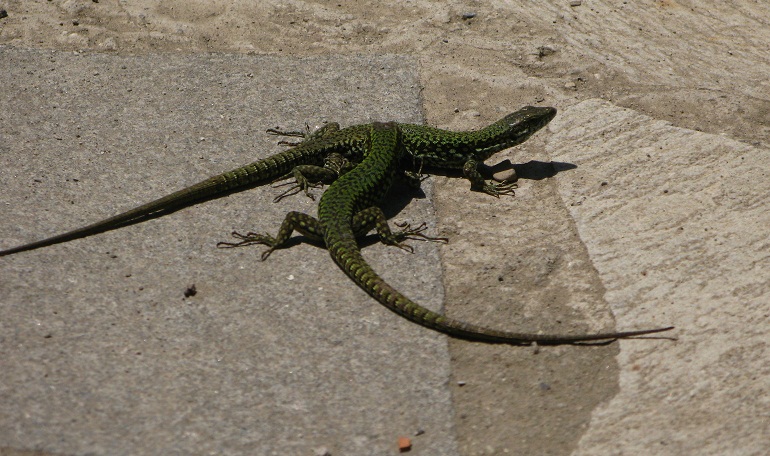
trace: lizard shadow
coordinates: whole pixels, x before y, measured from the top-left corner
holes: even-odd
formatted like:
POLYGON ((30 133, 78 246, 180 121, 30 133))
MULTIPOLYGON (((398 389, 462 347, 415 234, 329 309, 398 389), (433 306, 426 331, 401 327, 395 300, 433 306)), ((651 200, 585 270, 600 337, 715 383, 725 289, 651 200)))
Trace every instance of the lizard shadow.
POLYGON ((571 163, 550 161, 552 162, 545 162, 534 160, 522 164, 512 165, 519 179, 540 180, 553 177, 562 172, 576 169, 578 166, 571 163))
MULTIPOLYGON (((478 168, 480 173, 486 178, 489 179, 495 174, 513 170, 517 179, 538 180, 554 177, 560 172, 569 171, 577 168, 577 165, 571 163, 554 161, 546 162, 534 160, 525 163, 515 164, 509 160, 505 160, 494 165, 480 164, 478 168)), ((428 174, 448 177, 463 178, 462 170, 435 169, 427 167, 422 170, 428 174)))
MULTIPOLYGON (((395 217, 408 206, 413 199, 425 199, 427 196, 421 188, 410 185, 400 179, 397 179, 387 193, 379 207, 383 210, 385 217, 389 220, 395 217)), ((285 243, 285 248, 289 248, 301 244, 308 244, 325 250, 326 247, 323 241, 317 241, 302 235, 294 235, 285 243)), ((359 246, 363 248, 376 244, 380 242, 379 238, 376 232, 371 233, 357 238, 359 246)), ((393 229, 392 223, 390 223, 391 228, 393 229)))
POLYGON ((526 163, 516 164, 511 163, 508 159, 491 166, 484 164, 480 167, 480 172, 489 176, 494 174, 514 170, 517 179, 537 180, 541 180, 553 177, 560 172, 576 169, 577 165, 570 163, 549 161, 551 162, 545 162, 536 160, 532 160, 526 163))

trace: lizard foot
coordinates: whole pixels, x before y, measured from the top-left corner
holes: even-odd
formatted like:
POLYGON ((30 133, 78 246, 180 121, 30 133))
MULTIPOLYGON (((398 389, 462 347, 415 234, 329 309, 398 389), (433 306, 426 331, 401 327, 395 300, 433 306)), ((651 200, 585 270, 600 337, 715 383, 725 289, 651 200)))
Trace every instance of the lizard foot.
MULTIPOLYGON (((309 125, 306 124, 306 131, 285 131, 271 128, 266 130, 266 133, 277 136, 293 137, 297 137, 301 138, 306 139, 311 135, 309 125)), ((304 141, 297 142, 285 140, 281 140, 276 144, 280 145, 284 145, 293 147, 297 146, 304 141)))
POLYGON ((440 237, 431 237, 423 233, 427 228, 427 224, 423 222, 419 226, 413 228, 409 223, 406 222, 402 223, 395 223, 401 230, 393 235, 397 242, 395 245, 413 254, 413 248, 407 244, 403 244, 402 241, 409 239, 410 240, 415 240, 435 242, 448 243, 448 238, 440 237))
POLYGON ((280 145, 285 145, 295 147, 310 139, 322 137, 339 131, 340 127, 338 123, 334 122, 330 122, 312 132, 308 124, 305 125, 305 131, 285 131, 271 128, 266 130, 267 133, 272 135, 290 137, 296 137, 301 138, 304 140, 297 142, 285 140, 281 140, 277 143, 280 145))
POLYGON ((332 153, 324 158, 324 166, 320 166, 308 164, 295 166, 292 171, 274 180, 271 187, 276 188, 288 185, 290 187, 274 199, 275 203, 286 197, 297 194, 302 191, 308 197, 314 201, 314 197, 310 190, 312 188, 321 188, 325 184, 329 184, 333 182, 341 175, 352 169, 355 165, 351 163, 343 156, 337 153, 332 153), (280 182, 294 177, 294 182, 280 182))
POLYGON ((508 182, 496 183, 491 181, 487 181, 481 189, 481 191, 492 196, 497 197, 501 195, 508 195, 515 196, 515 191, 513 190, 519 187, 515 182, 508 182))
POLYGON ((306 196, 315 201, 314 195, 310 191, 311 188, 319 188, 323 187, 323 182, 312 183, 302 176, 298 177, 292 174, 288 174, 275 180, 271 186, 273 188, 277 188, 285 186, 291 186, 273 199, 273 203, 277 203, 286 197, 295 195, 301 192, 304 192, 306 196), (278 183, 279 181, 293 177, 297 179, 293 182, 286 182, 278 183))
POLYGON ((258 234, 253 232, 249 232, 245 235, 234 231, 230 234, 235 238, 240 240, 237 242, 219 242, 216 244, 217 248, 231 248, 247 246, 257 244, 265 245, 269 247, 266 251, 262 253, 261 258, 262 261, 266 260, 275 249, 278 243, 274 237, 266 234, 258 234))

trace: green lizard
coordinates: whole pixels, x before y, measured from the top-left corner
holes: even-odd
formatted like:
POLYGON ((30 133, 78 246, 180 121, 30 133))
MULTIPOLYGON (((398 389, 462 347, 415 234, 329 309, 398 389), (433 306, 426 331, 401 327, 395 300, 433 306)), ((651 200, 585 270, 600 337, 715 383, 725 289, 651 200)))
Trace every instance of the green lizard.
MULTIPOLYGON (((309 188, 318 183, 329 183, 361 160, 370 125, 356 125, 341 129, 337 123, 331 123, 311 135, 294 132, 267 131, 288 136, 305 136, 304 140, 289 150, 215 176, 135 208, 89 225, 48 238, 0 251, 0 256, 36 249, 89 236, 161 216, 198 202, 262 183, 293 177, 297 183, 275 199, 278 200, 287 195, 302 191, 312 198, 309 188)), ((512 192, 514 184, 485 182, 476 168, 477 164, 496 152, 520 143, 527 139, 532 132, 524 132, 510 128, 527 115, 547 113, 552 118, 556 111, 552 108, 526 107, 478 131, 458 132, 447 131, 421 125, 397 124, 403 132, 407 158, 403 164, 409 169, 420 171, 424 165, 448 169, 461 169, 472 184, 472 188, 495 196, 512 192)))
MULTIPOLYGON (((369 126, 369 143, 365 150, 362 162, 338 178, 322 196, 319 203, 317 219, 301 212, 289 212, 275 237, 265 234, 249 233, 245 235, 233 233, 240 241, 235 243, 219 243, 218 246, 234 247, 255 244, 265 244, 269 247, 262 255, 263 261, 276 249, 284 247, 294 231, 298 231, 310 239, 324 242, 337 265, 356 283, 371 296, 386 307, 412 321, 455 337, 497 343, 520 344, 557 344, 625 338, 665 331, 672 328, 576 335, 534 334, 508 332, 490 329, 450 318, 429 310, 406 297, 382 279, 363 258, 356 239, 375 227, 382 242, 410 250, 402 241, 417 236, 431 240, 437 240, 421 234, 422 226, 413 230, 407 224, 402 231, 395 233, 391 231, 381 208, 377 205, 389 190, 402 158, 409 151, 404 146, 405 133, 397 123, 374 123, 369 126)), ((526 112, 508 127, 515 138, 526 137, 546 124, 553 116, 552 112, 541 107, 526 112)), ((461 157, 455 163, 462 162, 461 157)))

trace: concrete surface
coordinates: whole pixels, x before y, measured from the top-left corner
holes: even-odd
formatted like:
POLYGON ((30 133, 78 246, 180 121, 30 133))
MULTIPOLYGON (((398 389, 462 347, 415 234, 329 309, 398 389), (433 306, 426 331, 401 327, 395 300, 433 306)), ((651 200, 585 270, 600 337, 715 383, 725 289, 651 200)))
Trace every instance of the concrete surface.
MULTIPOLYGON (((260 247, 226 250, 214 248, 235 229, 276 232, 284 214, 293 208, 315 213, 315 203, 299 196, 275 205, 271 200, 280 190, 265 187, 203 204, 143 224, 3 259, 0 269, 2 364, 0 371, 0 446, 45 451, 55 454, 308 454, 324 446, 334 454, 383 454, 395 448, 398 436, 411 436, 423 454, 457 454, 448 386, 449 364, 445 337, 404 321, 370 299, 338 270, 324 250, 304 244, 276 253, 265 263, 259 262, 260 247), (198 294, 184 299, 184 289, 194 284, 198 294)), ((268 127, 300 128, 306 121, 325 120, 330 112, 343 123, 360 123, 378 117, 420 122, 415 67, 400 56, 290 59, 223 55, 129 57, 0 49, 1 72, 7 77, 1 103, 3 196, 3 246, 20 243, 90 222, 223 171, 282 150, 263 130, 268 127), (319 107, 312 113, 302 108, 307 102, 319 107)), ((376 246, 366 250, 374 266, 411 296, 438 310, 442 304, 437 246, 419 242, 417 256, 376 246)), ((432 210, 425 199, 399 214, 399 218, 433 221, 432 210)))
MULTIPOLYGON (((644 0, 629 2, 606 0, 519 2, 254 0, 99 0, 3 0, 0 39, 13 63, 30 48, 77 52, 41 68, 51 73, 57 97, 74 97, 72 102, 37 113, 22 106, 42 104, 34 91, 8 91, 12 64, 3 64, 3 95, 22 107, 6 113, 18 127, 0 141, 6 168, 0 168, 4 194, 0 240, 3 246, 85 222, 211 173, 280 149, 261 132, 267 125, 298 126, 323 119, 351 122, 369 118, 391 119, 398 112, 384 102, 398 96, 413 115, 418 104, 429 124, 458 130, 480 127, 525 104, 555 105, 561 111, 549 129, 493 161, 511 159, 522 177, 516 198, 495 200, 468 192, 466 182, 435 177, 436 231, 451 238, 440 257, 446 309, 451 315, 511 329, 575 331, 675 324, 679 341, 635 340, 604 347, 545 347, 538 351, 448 340, 451 373, 441 383, 453 421, 442 444, 427 443, 431 430, 416 438, 412 454, 437 454, 454 439, 458 454, 582 454, 759 455, 767 453, 769 369, 768 355, 767 188, 770 135, 770 3, 741 0, 714 2, 644 0), (137 64, 133 77, 140 80, 168 62, 237 61, 237 56, 282 56, 283 67, 275 70, 274 89, 291 86, 280 101, 262 90, 248 100, 225 89, 238 81, 254 92, 261 85, 196 67, 192 85, 182 75, 174 81, 181 89, 126 93, 109 86, 108 78, 74 67, 63 77, 55 71, 61 61, 92 65, 104 57, 149 59, 156 64, 137 64), (407 56, 404 65, 419 79, 405 91, 374 84, 391 73, 375 67, 353 85, 374 90, 326 96, 309 92, 318 76, 304 72, 306 57, 321 56, 324 77, 345 79, 355 65, 340 54, 378 61, 384 53, 407 56), (107 86, 101 108, 74 100, 78 92, 97 90, 91 85, 107 86), (198 106, 229 99, 210 119, 198 106), (173 113, 157 110, 174 96, 180 107, 173 113), (124 115, 144 127, 139 134, 120 122, 124 115)), ((176 315, 170 306, 191 282, 201 290, 188 320, 218 322, 199 333, 171 331, 164 340, 120 337, 115 344, 171 361, 213 342, 225 356, 236 352, 235 337, 247 333, 248 322, 238 318, 229 340, 222 320, 212 317, 258 312, 226 294, 249 285, 252 301, 267 289, 255 276, 254 252, 233 252, 246 269, 222 268, 221 253, 210 248, 229 229, 274 228, 288 206, 273 207, 271 189, 257 189, 134 227, 41 252, 22 271, 75 268, 64 282, 48 280, 33 296, 80 317, 77 327, 96 331, 101 313, 113 313, 122 329, 131 311, 151 315, 176 315), (99 303, 62 293, 84 284, 101 289, 99 303), (104 246, 72 262, 67 258, 101 240, 104 246), (206 262, 206 274, 193 274, 190 258, 206 262), (174 242, 163 256, 146 259, 135 251, 156 252, 174 242), (99 264, 93 256, 110 251, 119 257, 99 264), (157 281, 159 267, 170 267, 172 279, 157 281), (255 206, 271 220, 254 219, 255 206)), ((397 454, 392 438, 402 432, 399 424, 384 420, 368 438, 347 430, 360 424, 341 410, 327 425, 303 422, 291 440, 326 447, 335 455, 366 447, 374 454, 397 454)), ((279 302, 307 302, 316 295, 322 267, 332 265, 320 248, 297 246, 269 259, 287 267, 275 280, 294 274, 294 294, 279 302), (297 266, 317 254, 317 262, 300 278, 297 266)), ((306 393, 289 390, 242 415, 211 414, 215 430, 240 421, 258 421, 261 411, 303 401, 306 393)), ((38 439, 3 427, 0 436, 5 454, 35 454, 34 449, 64 448, 56 438, 38 439)), ((430 246, 419 245, 418 253, 403 260, 406 268, 378 262, 378 268, 403 284, 420 255, 437 268, 430 246)), ((224 452, 190 415, 172 423, 202 444, 200 452, 224 452)), ((9 343, 4 325, 0 350, 57 359, 56 346, 18 347, 9 343)), ((440 305, 440 289, 426 283, 404 290, 440 305)), ((343 402, 361 408, 380 407, 355 390, 338 393, 343 402)), ((400 253, 373 246, 365 251, 372 261, 397 261, 400 253)), ((95 413, 120 401, 85 402, 80 395, 62 395, 95 413)), ((298 315, 292 306, 271 311, 284 330, 298 315)), ((1 272, 1 287, 24 288, 26 278, 1 272)), ((42 362, 15 369, 34 386, 42 362)), ((249 354, 222 384, 239 381, 254 356, 249 354)), ((251 444, 232 451, 241 454, 264 454, 277 447, 251 444)), ((330 351, 316 343, 308 365, 320 366, 330 351)), ((361 292, 353 301, 363 312, 381 312, 361 292)), ((421 369, 404 375, 415 389, 430 377, 421 369)), ((402 408, 423 397, 404 393, 390 402, 402 408)), ((200 363, 187 365, 188 382, 209 370, 200 363)), ((25 307, 7 315, 50 321, 25 307)), ((363 352, 372 336, 350 328, 363 352)), ((112 352, 92 348, 90 361, 110 359, 112 352)), ((342 279, 328 297, 356 289, 342 279)), ((43 85, 47 75, 37 68, 25 77, 43 85)), ((57 391, 81 391, 78 383, 60 382, 57 391)), ((4 258, 0 268, 17 268, 22 259, 4 258)), ((160 439, 171 426, 157 426, 147 431, 160 439)), ((291 204, 312 212, 313 204, 295 198, 291 204)), ((98 419, 79 426, 79 430, 97 430, 98 419)), ((370 320, 358 316, 348 320, 366 326, 370 320)), ((190 396, 214 393, 189 387, 190 396)), ((429 207, 414 218, 430 220, 429 207)), ((344 344, 340 356, 355 356, 344 344)), ((172 394, 168 404, 186 403, 172 394)))

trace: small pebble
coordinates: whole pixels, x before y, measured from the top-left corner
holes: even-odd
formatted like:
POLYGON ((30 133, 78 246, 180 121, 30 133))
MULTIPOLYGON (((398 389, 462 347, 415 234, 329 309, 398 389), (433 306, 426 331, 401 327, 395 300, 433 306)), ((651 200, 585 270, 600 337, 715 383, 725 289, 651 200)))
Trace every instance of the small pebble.
POLYGON ((517 175, 514 169, 510 169, 497 172, 492 175, 493 180, 500 182, 513 182, 517 180, 517 175))
POLYGON ((4 9, 0 9, 0 19, 8 17, 8 14, 6 10, 4 9))
POLYGON ((518 178, 514 167, 510 160, 507 159, 500 162, 489 168, 489 172, 492 174, 492 179, 498 182, 515 182, 518 178))
POLYGON ((574 7, 581 6, 582 4, 582 0, 571 0, 569 6, 574 7))
POLYGON ((538 53, 539 57, 544 57, 550 55, 551 55, 557 52, 557 49, 553 47, 544 45, 545 46, 542 46, 538 47, 538 53))
POLYGON ((187 297, 185 298, 194 296, 197 294, 197 290, 195 284, 192 285, 186 288, 185 292, 184 290, 184 296, 187 297))
POLYGON ((473 12, 466 12, 462 14, 462 19, 465 20, 471 19, 476 17, 477 15, 477 13, 473 12))

